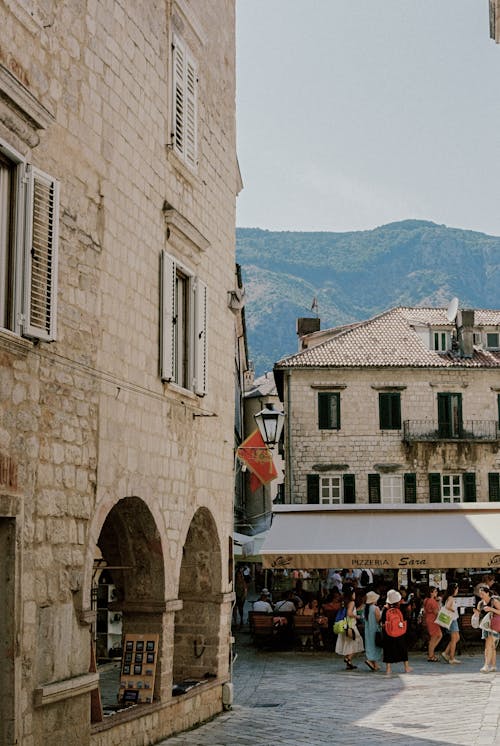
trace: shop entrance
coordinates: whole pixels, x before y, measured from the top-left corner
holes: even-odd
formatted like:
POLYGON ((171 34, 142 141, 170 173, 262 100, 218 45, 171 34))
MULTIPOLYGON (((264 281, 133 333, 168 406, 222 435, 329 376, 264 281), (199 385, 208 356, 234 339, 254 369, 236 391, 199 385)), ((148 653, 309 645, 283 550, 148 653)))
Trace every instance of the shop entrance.
MULTIPOLYGON (((107 712, 123 707, 120 686, 122 651, 122 639, 128 635, 151 637, 158 641, 155 650, 155 682, 151 700, 160 700, 162 659, 163 617, 165 602, 165 591, 163 553, 160 535, 153 517, 146 503, 138 497, 126 497, 119 501, 109 513, 103 525, 98 541, 93 575, 92 594, 93 609, 97 612, 93 638, 100 677, 102 703, 107 712)), ((130 684, 133 688, 143 677, 139 676, 130 684)))
POLYGON ((14 665, 15 614, 14 609, 15 561, 15 521, 11 519, 0 519, 0 665, 0 689, 1 693, 0 702, 0 743, 10 744, 15 742, 14 727, 14 692, 15 688, 14 665))
POLYGON ((218 654, 220 631, 221 555, 219 538, 215 522, 210 512, 202 507, 194 515, 184 544, 179 586, 179 598, 183 603, 182 609, 176 613, 175 625, 173 673, 175 684, 187 680, 199 680, 216 676, 218 668, 218 654))

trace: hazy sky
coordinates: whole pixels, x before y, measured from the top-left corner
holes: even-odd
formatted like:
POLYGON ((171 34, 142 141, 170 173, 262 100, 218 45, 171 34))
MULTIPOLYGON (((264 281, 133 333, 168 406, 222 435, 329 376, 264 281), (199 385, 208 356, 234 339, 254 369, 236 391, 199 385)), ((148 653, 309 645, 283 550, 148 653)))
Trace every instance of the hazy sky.
POLYGON ((237 62, 238 152, 244 187, 238 199, 238 226, 285 230, 353 230, 371 228, 392 221, 414 218, 500 235, 500 47, 489 38, 488 0, 237 0, 237 62))

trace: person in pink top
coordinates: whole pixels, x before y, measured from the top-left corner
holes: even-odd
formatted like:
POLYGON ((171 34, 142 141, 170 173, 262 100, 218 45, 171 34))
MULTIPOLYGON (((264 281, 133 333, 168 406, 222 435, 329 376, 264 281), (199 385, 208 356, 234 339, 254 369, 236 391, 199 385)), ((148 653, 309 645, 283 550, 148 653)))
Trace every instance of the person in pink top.
POLYGON ((428 652, 428 662, 436 662, 440 659, 435 655, 435 650, 442 637, 442 632, 441 627, 434 622, 440 609, 440 603, 438 599, 438 588, 430 585, 428 595, 425 599, 423 604, 424 610, 424 620, 427 631, 429 635, 428 652))

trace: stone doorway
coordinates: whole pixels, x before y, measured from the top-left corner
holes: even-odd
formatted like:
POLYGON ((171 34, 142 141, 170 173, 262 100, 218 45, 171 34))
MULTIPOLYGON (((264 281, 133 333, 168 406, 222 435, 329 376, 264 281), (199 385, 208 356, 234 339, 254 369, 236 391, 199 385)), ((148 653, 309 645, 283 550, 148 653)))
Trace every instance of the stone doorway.
POLYGON ((15 570, 15 519, 0 519, 0 663, 0 744, 12 744, 16 743, 15 734, 15 711, 14 702, 15 680, 14 672, 15 664, 14 660, 15 650, 15 619, 14 602, 15 570))
POLYGON ((142 499, 136 496, 123 498, 110 511, 103 524, 97 544, 97 557, 95 561, 92 593, 99 621, 99 630, 94 630, 95 648, 103 663, 101 681, 101 696, 105 695, 104 705, 108 709, 114 705, 118 707, 118 696, 114 697, 114 681, 116 681, 116 696, 119 691, 121 649, 117 651, 118 639, 121 648, 121 634, 159 634, 159 653, 157 661, 153 700, 160 700, 162 673, 163 626, 165 605, 164 563, 161 537, 151 511, 142 499), (106 603, 96 608, 97 598, 101 598, 105 588, 106 603), (109 623, 106 634, 105 614, 109 615, 109 623), (113 670, 113 681, 110 682, 110 664, 113 670), (118 621, 120 626, 120 634, 116 633, 118 621), (115 657, 116 663, 110 663, 115 657))
POLYGON ((173 674, 174 683, 190 680, 198 680, 215 677, 218 672, 218 661, 220 630, 221 590, 221 549, 216 524, 210 512, 204 508, 200 508, 192 519, 183 549, 183 557, 181 566, 178 597, 182 602, 182 609, 176 612, 175 620, 173 674))

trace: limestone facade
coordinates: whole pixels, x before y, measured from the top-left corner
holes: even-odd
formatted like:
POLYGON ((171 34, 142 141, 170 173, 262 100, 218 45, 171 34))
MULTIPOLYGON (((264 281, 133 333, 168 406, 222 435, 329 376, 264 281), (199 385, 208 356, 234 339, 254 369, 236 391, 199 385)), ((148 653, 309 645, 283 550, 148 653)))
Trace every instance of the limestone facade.
POLYGON ((234 322, 227 295, 234 287, 235 196, 239 186, 235 136, 235 0, 201 3, 190 0, 84 0, 0 0, 0 246, 2 250, 0 356, 0 659, 0 743, 28 746, 143 744, 190 726, 222 709, 222 689, 228 677, 232 577, 229 567, 233 512, 234 322), (121 618, 123 633, 160 635, 153 701, 100 721, 99 672, 94 670, 91 651, 96 639, 96 587, 103 567, 109 568, 114 590, 110 612, 121 618), (195 694, 172 698, 173 682, 209 675, 195 694))
POLYGON ((500 311, 454 309, 458 320, 448 318, 451 310, 432 308, 396 308, 357 324, 308 334, 302 340, 302 351, 277 363, 274 373, 287 416, 285 431, 286 477, 285 502, 331 504, 362 503, 500 502, 500 311))

